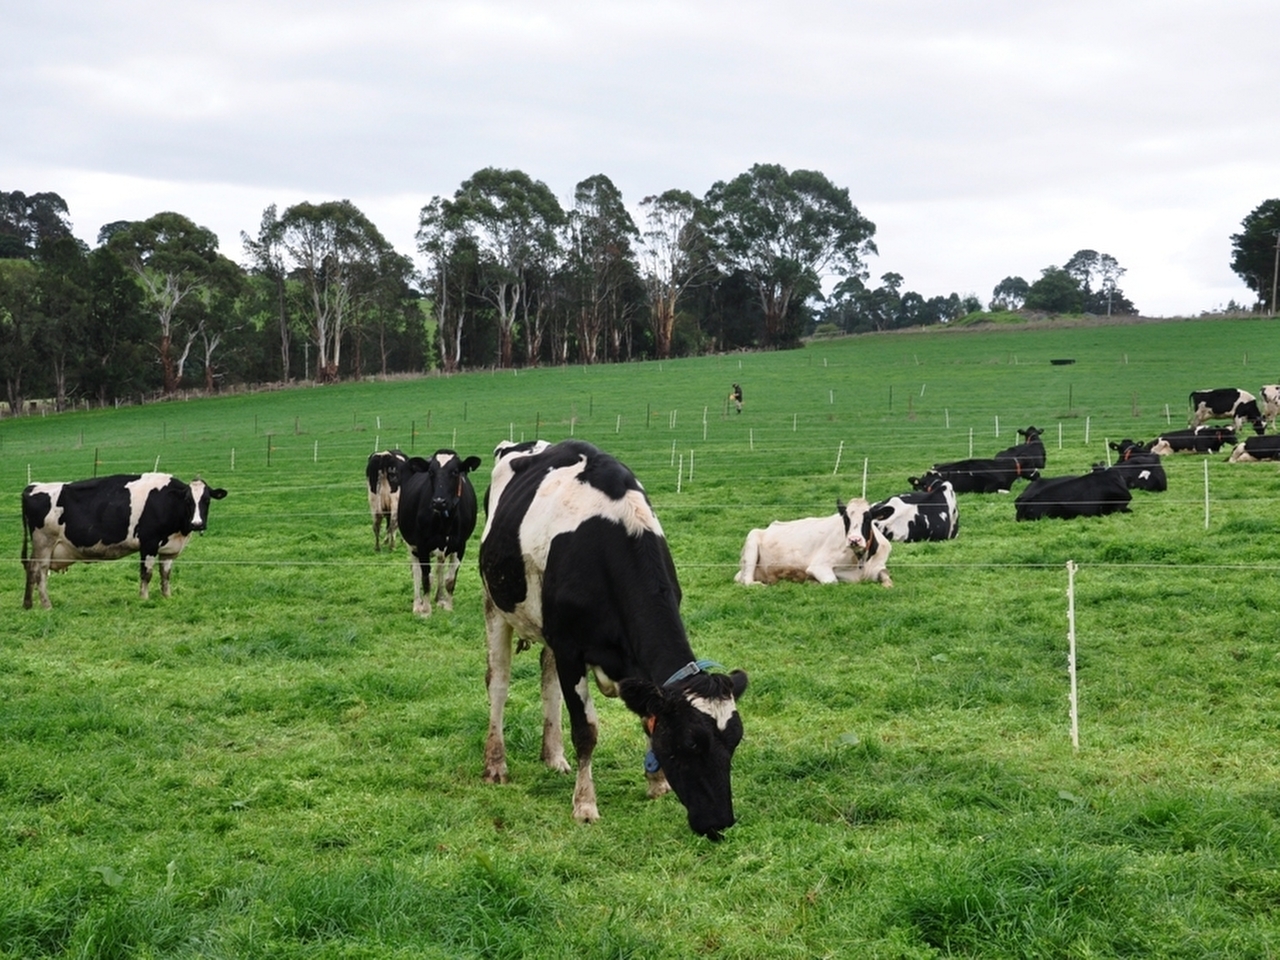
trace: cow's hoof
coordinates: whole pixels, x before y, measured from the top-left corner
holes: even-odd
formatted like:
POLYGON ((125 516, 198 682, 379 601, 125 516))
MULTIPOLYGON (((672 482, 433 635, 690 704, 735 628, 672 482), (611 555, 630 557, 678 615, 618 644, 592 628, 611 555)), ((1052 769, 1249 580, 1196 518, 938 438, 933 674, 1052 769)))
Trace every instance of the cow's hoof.
POLYGON ((664 774, 659 771, 657 774, 646 774, 647 782, 647 797, 652 800, 660 797, 671 791, 670 785, 666 779, 664 774))
POLYGON ((580 823, 588 824, 597 822, 600 818, 597 806, 593 803, 584 803, 575 805, 573 813, 574 820, 580 823))
POLYGON ((893 587, 893 583, 891 579, 887 578, 883 578, 881 581, 885 589, 889 589, 893 587))
POLYGON ((429 605, 425 606, 415 606, 413 612, 417 615, 424 618, 430 617, 432 612, 432 608, 429 605))
POLYGON ((504 784, 509 782, 509 776, 506 769, 492 770, 487 769, 483 776, 483 782, 499 784, 504 784))

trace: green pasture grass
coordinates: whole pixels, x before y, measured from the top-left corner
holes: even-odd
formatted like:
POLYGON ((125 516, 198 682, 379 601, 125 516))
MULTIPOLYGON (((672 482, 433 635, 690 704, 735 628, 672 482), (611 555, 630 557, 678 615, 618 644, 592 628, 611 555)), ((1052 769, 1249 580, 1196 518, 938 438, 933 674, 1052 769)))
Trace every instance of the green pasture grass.
POLYGON ((354 384, 0 421, 0 957, 596 957, 1273 956, 1280 951, 1280 662, 1276 571, 1280 473, 1274 464, 1227 464, 1223 456, 1166 458, 1170 491, 1135 494, 1131 513, 1076 521, 1013 522, 1013 496, 962 496, 957 541, 893 547, 893 590, 873 585, 742 587, 732 581, 745 532, 772 520, 831 512, 842 496, 883 497, 940 459, 991 455, 1029 423, 1045 428, 1051 475, 1080 472, 1107 457, 1105 442, 1184 424, 1190 389, 1280 381, 1275 321, 1226 321, 935 332, 826 340, 802 350, 594 368, 553 368, 354 384), (375 554, 362 480, 366 454, 393 445, 424 455, 445 446, 482 456, 481 494, 495 442, 580 436, 622 457, 644 482, 668 536, 684 590, 683 612, 696 653, 751 674, 733 780, 739 822, 718 845, 691 834, 678 801, 644 799, 641 726, 619 703, 597 697, 603 729, 595 766, 602 821, 586 828, 570 819, 571 781, 540 766, 536 656, 518 656, 507 723, 511 784, 480 783, 487 710, 477 530, 459 579, 456 611, 414 618, 406 550, 375 554), (89 477, 160 468, 230 490, 175 567, 173 597, 139 600, 135 560, 76 566, 49 581, 53 610, 21 610, 19 492, 27 481, 89 477), (1067 561, 1074 561, 1080 749, 1069 739, 1067 561), (724 402, 734 381, 746 392, 742 415, 724 402))

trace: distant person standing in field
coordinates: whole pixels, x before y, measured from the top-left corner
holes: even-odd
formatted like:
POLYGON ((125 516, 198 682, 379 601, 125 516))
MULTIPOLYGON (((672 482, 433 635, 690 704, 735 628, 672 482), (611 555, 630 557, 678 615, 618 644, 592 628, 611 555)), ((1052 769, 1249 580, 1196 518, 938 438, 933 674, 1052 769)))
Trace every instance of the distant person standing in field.
POLYGON ((739 384, 734 383, 729 397, 734 403, 736 408, 736 412, 741 414, 743 406, 743 393, 739 384))

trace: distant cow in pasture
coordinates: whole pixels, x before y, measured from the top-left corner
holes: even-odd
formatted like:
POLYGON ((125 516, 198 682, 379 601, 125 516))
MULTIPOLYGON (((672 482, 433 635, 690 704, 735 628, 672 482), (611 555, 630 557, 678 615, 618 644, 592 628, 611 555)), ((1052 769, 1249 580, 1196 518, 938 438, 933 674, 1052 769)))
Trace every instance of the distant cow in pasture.
POLYGON ((400 474, 408 459, 401 450, 393 449, 372 453, 368 459, 366 470, 369 504, 372 520, 375 551, 380 551, 384 541, 388 549, 394 549, 401 479, 400 474), (385 521, 385 538, 381 533, 381 527, 385 521))
POLYGON ((1280 415, 1280 384, 1268 384, 1260 387, 1260 399, 1262 403, 1262 413, 1267 429, 1273 429, 1278 415, 1280 415))
POLYGON ((1096 469, 1092 472, 1079 476, 1044 478, 1032 482, 1015 500, 1015 519, 1019 521, 1049 518, 1069 519, 1078 517, 1099 516, 1115 512, 1128 512, 1132 496, 1122 474, 1113 469, 1096 469))
MULTIPOLYGON (((764 529, 753 529, 748 534, 742 550, 736 581, 745 585, 777 583, 782 580, 801 582, 812 580, 822 583, 877 581, 887 588, 893 585, 887 567, 891 546, 890 538, 880 528, 871 505, 859 497, 845 504, 837 500, 837 512, 829 516, 774 522, 764 529)), ((880 517, 888 519, 894 509, 885 505, 880 511, 880 517)))
POLYGON ((1237 444, 1228 458, 1228 462, 1251 462, 1280 460, 1280 435, 1266 435, 1246 438, 1242 443, 1237 444))
POLYGON ((1229 419, 1233 421, 1233 428, 1237 433, 1245 421, 1252 423, 1257 434, 1264 434, 1265 424, 1255 397, 1249 392, 1236 388, 1218 388, 1190 392, 1189 403, 1192 411, 1189 426, 1198 426, 1211 419, 1229 419))
POLYGON ((599 819, 591 765, 599 726, 587 679, 593 675, 601 694, 620 697, 642 720, 651 747, 644 764, 651 799, 673 790, 687 811, 689 827, 713 840, 734 823, 730 770, 732 756, 744 733, 736 704, 748 684, 746 672, 714 673, 693 654, 679 611, 681 591, 664 532, 639 481, 624 464, 587 443, 569 440, 543 448, 499 444, 486 501, 487 515, 480 546, 480 566, 485 592, 490 718, 485 753, 485 781, 505 783, 508 778, 503 727, 515 636, 521 649, 542 642, 543 760, 550 769, 568 773, 561 728, 561 697, 568 711, 577 763, 572 816, 581 823, 599 819))
POLYGON ((1204 424, 1194 428, 1167 431, 1156 436, 1147 446, 1150 452, 1162 456, 1178 453, 1201 454, 1216 453, 1224 446, 1231 446, 1237 443, 1237 434, 1231 427, 1204 424))
POLYGON ((477 498, 467 474, 481 466, 481 459, 476 455, 463 459, 452 449, 440 449, 429 460, 413 456, 401 468, 401 488, 398 509, 398 526, 402 537, 409 546, 414 585, 413 612, 423 616, 431 615, 431 568, 434 560, 437 580, 435 601, 447 610, 453 610, 453 595, 458 571, 477 520, 477 498))
POLYGON ((1021 429, 1017 430, 1018 435, 1024 438, 1023 442, 1002 450, 995 455, 996 459, 1014 459, 1020 462, 1024 468, 1043 469, 1046 465, 1046 451, 1042 439, 1043 431, 1034 426, 1028 426, 1025 430, 1021 429))
POLYGON ((870 515, 876 518, 880 529, 889 540, 901 542, 942 541, 955 538, 958 531, 958 511, 956 495, 950 481, 939 481, 928 489, 898 495, 879 501, 870 508, 870 515))
POLYGON ((168 474, 153 472, 136 475, 116 475, 73 482, 33 483, 24 489, 21 500, 24 528, 22 559, 27 574, 23 608, 32 607, 34 589, 38 591, 43 608, 51 607, 47 590, 48 573, 62 571, 76 561, 112 560, 135 553, 140 553, 140 597, 147 600, 154 567, 160 564, 162 596, 169 598, 171 567, 194 533, 206 530, 210 501, 226 497, 226 489, 212 488, 197 476, 189 485, 168 474))
POLYGON ((956 493, 1008 493, 1017 479, 1034 480, 1038 475, 1038 469, 1025 465, 1018 459, 973 458, 948 463, 936 464, 920 478, 907 478, 914 489, 921 489, 941 479, 951 483, 956 493))
POLYGON ((1167 476, 1159 456, 1146 449, 1140 444, 1130 439, 1125 439, 1118 442, 1112 441, 1109 446, 1118 453, 1118 459, 1113 468, 1123 476, 1130 489, 1141 489, 1152 492, 1163 492, 1167 490, 1167 476))

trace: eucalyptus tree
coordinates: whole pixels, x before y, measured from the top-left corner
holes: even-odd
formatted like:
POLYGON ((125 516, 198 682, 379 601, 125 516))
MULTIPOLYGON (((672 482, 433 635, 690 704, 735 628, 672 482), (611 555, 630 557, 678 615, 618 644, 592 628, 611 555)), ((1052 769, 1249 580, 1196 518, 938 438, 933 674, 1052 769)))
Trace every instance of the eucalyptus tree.
POLYGON ((648 293, 651 325, 657 357, 662 360, 671 356, 676 317, 681 298, 690 287, 711 278, 716 272, 715 261, 709 256, 702 202, 687 191, 673 189, 643 199, 640 204, 646 226, 641 235, 639 257, 644 284, 648 293))
POLYGON ((1231 268, 1256 295, 1258 307, 1275 315, 1277 308, 1277 288, 1280 283, 1280 199, 1268 199, 1257 206, 1243 219, 1241 232, 1231 236, 1232 251, 1231 268))
MULTIPOLYGON (((474 241, 478 262, 481 294, 495 309, 498 328, 499 364, 505 368, 513 365, 515 327, 528 287, 530 268, 551 261, 559 245, 558 230, 566 221, 565 213, 550 188, 521 171, 488 167, 478 171, 462 183, 451 200, 439 200, 438 211, 450 230, 467 235, 474 241)), ((423 228, 434 203, 423 208, 423 228)))
POLYGON ((213 285, 233 282, 240 268, 217 252, 218 240, 214 233, 178 213, 161 212, 144 221, 108 225, 111 231, 107 242, 132 271, 142 287, 159 328, 159 338, 156 349, 161 363, 164 393, 171 394, 177 390, 181 377, 181 369, 198 334, 197 327, 182 323, 180 308, 188 298, 206 296, 213 285), (174 349, 178 338, 184 338, 181 347, 174 349))
POLYGON ((0 259, 15 258, 32 259, 43 242, 71 237, 71 229, 66 201, 54 192, 44 192, 27 195, 20 191, 0 192, 0 259))
POLYGON ((149 335, 144 292, 116 251, 105 245, 94 249, 88 254, 89 316, 82 332, 77 381, 82 390, 95 397, 100 405, 153 388, 156 383, 155 368, 148 358, 146 345, 149 335))
POLYGON ((91 290, 89 282, 88 248, 81 240, 68 235, 42 240, 36 257, 40 272, 39 290, 42 319, 37 334, 41 354, 52 383, 55 407, 59 412, 66 408, 71 385, 70 379, 79 367, 91 306, 91 290))
POLYGON ((864 276, 864 258, 877 251, 872 239, 876 227, 851 202, 847 188, 836 187, 822 172, 805 170, 789 171, 777 164, 758 164, 732 180, 715 182, 704 199, 711 215, 711 232, 718 245, 721 262, 730 270, 742 270, 756 287, 764 317, 764 345, 773 347, 798 338, 798 330, 789 329, 786 322, 793 298, 803 298, 820 290, 823 276, 864 276))
POLYGON ((461 368, 463 351, 463 332, 468 316, 468 293, 478 287, 479 252, 474 239, 467 231, 464 223, 456 217, 449 201, 437 196, 422 208, 417 234, 418 248, 428 262, 427 285, 431 294, 436 321, 441 364, 445 373, 455 373, 461 368))
POLYGON ((579 355, 581 362, 589 364, 598 362, 600 347, 623 317, 622 298, 626 282, 635 272, 632 242, 638 235, 638 230, 622 199, 622 194, 605 174, 597 174, 581 181, 575 186, 574 205, 568 216, 569 268, 574 279, 579 355))
POLYGON ((242 244, 250 259, 250 269, 271 284, 274 289, 276 327, 278 332, 282 382, 289 382, 291 373, 290 352, 292 337, 292 328, 287 307, 287 273, 285 265, 281 222, 277 212, 277 206, 273 203, 264 210, 257 237, 250 237, 245 231, 241 232, 242 244))
POLYGON ((993 288, 990 306, 991 310, 1016 310, 1022 307, 1030 290, 1030 284, 1020 276, 1010 276, 1005 278, 993 288))
POLYGON ((24 412, 28 375, 38 363, 36 338, 40 323, 40 270, 34 263, 22 258, 0 258, 0 376, 4 381, 7 399, 12 413, 18 416, 24 412))
POLYGON ((284 211, 279 220, 280 243, 295 273, 302 281, 310 308, 311 335, 316 348, 316 380, 332 383, 338 379, 344 328, 371 272, 369 268, 387 254, 391 247, 372 223, 350 200, 315 203, 305 202, 293 205, 284 211))

